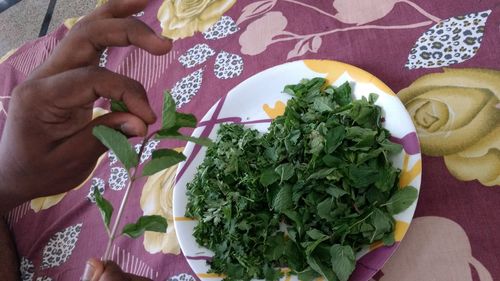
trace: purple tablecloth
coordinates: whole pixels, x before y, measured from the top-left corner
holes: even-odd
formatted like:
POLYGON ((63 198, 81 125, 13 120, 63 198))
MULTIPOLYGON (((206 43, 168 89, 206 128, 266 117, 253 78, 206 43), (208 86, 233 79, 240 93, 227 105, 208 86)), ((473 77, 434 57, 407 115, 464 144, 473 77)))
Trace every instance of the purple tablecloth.
MULTIPOLYGON (((380 1, 346 0, 324 1, 265 0, 261 1, 237 1, 210 30, 186 39, 177 40, 171 54, 156 57, 134 47, 108 49, 101 58, 101 66, 138 80, 144 84, 154 109, 160 113, 164 89, 171 89, 181 111, 193 113, 201 118, 213 104, 241 81, 263 70, 278 64, 299 59, 329 59, 349 63, 371 72, 397 93, 408 108, 419 133, 423 155, 421 192, 415 218, 397 253, 373 279, 382 281, 426 280, 483 281, 500 280, 500 190, 498 186, 500 182, 500 6, 495 0, 465 1, 384 0, 380 1)), ((88 195, 91 187, 98 187, 115 206, 119 204, 128 178, 112 154, 105 154, 90 178, 83 185, 63 195, 28 202, 13 210, 7 217, 20 254, 23 280, 78 280, 87 258, 101 256, 107 241, 99 213, 88 195)), ((113 249, 113 257, 126 271, 147 276, 156 280, 192 280, 196 278, 178 248, 172 223, 167 234, 152 235, 136 240, 118 238, 113 249)), ((69 29, 63 25, 53 33, 23 46, 0 63, 0 131, 8 114, 9 96, 13 88, 25 79, 28 73, 45 60, 69 29)), ((142 214, 161 214, 171 218, 172 175, 163 174, 139 182, 132 195, 124 221, 132 221, 142 214)), ((159 33, 162 29, 156 13, 163 1, 154 0, 138 17, 159 33)), ((151 142, 149 148, 164 146, 181 148, 183 143, 151 142)), ((99 101, 96 106, 109 110, 107 102, 99 101)))

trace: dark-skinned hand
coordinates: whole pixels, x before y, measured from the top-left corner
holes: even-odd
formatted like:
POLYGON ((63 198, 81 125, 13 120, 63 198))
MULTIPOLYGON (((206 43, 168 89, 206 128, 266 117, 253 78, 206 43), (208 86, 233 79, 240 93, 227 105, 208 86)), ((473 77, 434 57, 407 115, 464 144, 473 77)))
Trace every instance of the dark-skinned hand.
POLYGON ((26 201, 39 197, 53 195, 68 191, 81 183, 92 171, 99 157, 107 150, 92 134, 92 129, 97 125, 104 125, 118 129, 129 136, 144 136, 147 132, 147 126, 155 122, 156 117, 148 102, 144 87, 136 81, 126 77, 98 67, 99 56, 107 46, 123 46, 134 45, 156 55, 166 54, 171 48, 172 42, 155 34, 146 24, 130 16, 142 10, 147 4, 148 0, 112 0, 78 22, 60 43, 49 58, 13 90, 7 119, 0 143, 0 198, 4 198, 4 203, 0 204, 0 215, 26 201), (124 102, 131 113, 110 113, 92 120, 93 103, 100 98, 106 98, 124 102))

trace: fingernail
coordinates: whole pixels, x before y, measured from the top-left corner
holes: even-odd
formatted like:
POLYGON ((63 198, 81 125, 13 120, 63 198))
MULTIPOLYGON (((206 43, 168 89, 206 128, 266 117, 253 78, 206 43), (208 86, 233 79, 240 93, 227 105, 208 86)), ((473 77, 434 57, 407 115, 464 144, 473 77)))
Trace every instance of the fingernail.
POLYGON ((85 268, 84 272, 82 276, 81 281, 92 281, 92 279, 95 273, 95 268, 91 263, 87 262, 85 268))
POLYGON ((125 134, 131 136, 136 135, 136 134, 133 130, 132 126, 128 123, 125 123, 120 126, 120 130, 125 134))

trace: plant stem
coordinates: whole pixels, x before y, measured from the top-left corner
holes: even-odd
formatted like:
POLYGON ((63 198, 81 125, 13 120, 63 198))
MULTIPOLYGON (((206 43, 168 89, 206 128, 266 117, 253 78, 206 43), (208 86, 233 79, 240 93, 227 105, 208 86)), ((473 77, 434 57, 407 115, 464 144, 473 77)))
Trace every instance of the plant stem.
MULTIPOLYGON (((103 258, 104 261, 107 261, 111 259, 110 254, 111 248, 116 237, 117 230, 119 226, 123 213, 126 204, 128 200, 132 186, 137 179, 137 173, 139 164, 132 169, 132 173, 128 172, 129 178, 129 182, 128 182, 124 196, 122 199, 119 210, 114 223, 113 226, 103 258)), ((149 141, 152 137, 158 133, 158 131, 155 131, 147 136, 143 141, 138 154, 139 163, 143 153, 146 146, 149 141)))
POLYGON ((103 260, 106 261, 110 260, 110 253, 111 247, 116 237, 116 233, 122 216, 123 212, 125 208, 124 208, 128 199, 133 181, 132 179, 135 178, 137 168, 133 168, 134 170, 132 177, 130 177, 129 182, 126 188, 125 194, 121 202, 121 204, 116 218, 109 238, 105 253, 104 252, 103 260))

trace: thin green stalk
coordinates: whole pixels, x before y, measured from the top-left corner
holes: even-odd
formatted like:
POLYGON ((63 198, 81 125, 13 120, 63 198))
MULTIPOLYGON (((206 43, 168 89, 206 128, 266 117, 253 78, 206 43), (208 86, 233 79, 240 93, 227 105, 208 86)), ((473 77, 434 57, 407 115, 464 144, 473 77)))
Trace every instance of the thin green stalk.
MULTIPOLYGON (((116 234, 127 202, 129 197, 132 186, 137 179, 138 179, 137 174, 139 164, 132 169, 132 174, 128 170, 129 179, 124 196, 122 199, 121 204, 110 234, 109 233, 109 238, 108 242, 103 258, 104 261, 107 261, 111 259, 110 254, 111 248, 116 237, 116 234)), ((157 130, 146 137, 143 141, 138 154, 139 163, 141 158, 144 151, 145 147, 151 138, 155 136, 158 132, 157 130)))

